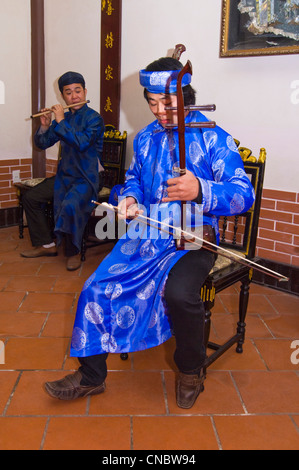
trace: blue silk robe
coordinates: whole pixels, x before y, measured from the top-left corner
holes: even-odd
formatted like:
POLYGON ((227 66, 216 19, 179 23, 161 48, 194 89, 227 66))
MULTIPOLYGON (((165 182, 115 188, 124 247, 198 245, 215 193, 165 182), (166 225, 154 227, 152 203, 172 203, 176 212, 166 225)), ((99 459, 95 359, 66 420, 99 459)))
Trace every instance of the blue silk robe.
MULTIPOLYGON (((149 237, 148 226, 137 230, 138 223, 136 219, 128 224, 128 233, 121 238, 110 253, 86 282, 79 298, 71 345, 71 355, 82 357, 109 352, 119 353, 140 350, 159 345, 172 336, 171 325, 163 296, 164 289, 169 271, 187 251, 177 249, 172 235, 165 236, 160 232, 154 237, 149 237)), ((202 187, 203 197, 203 224, 212 224, 218 235, 218 216, 236 214, 249 210, 254 200, 254 190, 245 172, 241 158, 232 137, 217 126, 214 130, 186 128, 186 167, 196 175, 202 187)), ((155 203, 156 210, 168 209, 169 204, 160 202, 167 192, 167 180, 177 175, 174 168, 179 167, 179 150, 177 130, 166 130, 156 121, 139 132, 134 141, 134 157, 127 173, 123 196, 132 196, 147 209, 155 203)), ((186 122, 194 121, 201 122, 207 120, 200 112, 189 112, 186 122)))
POLYGON ((62 234, 67 233, 72 235, 73 244, 80 250, 83 231, 94 206, 91 201, 97 198, 99 187, 99 164, 102 155, 104 124, 101 116, 85 104, 82 108, 74 112, 65 112, 65 119, 58 123, 54 120, 48 130, 44 133, 37 132, 35 136, 35 143, 39 148, 44 149, 53 146, 56 142, 60 141, 61 148, 54 188, 54 211, 55 227, 54 231, 57 238, 57 245, 61 244, 62 234))

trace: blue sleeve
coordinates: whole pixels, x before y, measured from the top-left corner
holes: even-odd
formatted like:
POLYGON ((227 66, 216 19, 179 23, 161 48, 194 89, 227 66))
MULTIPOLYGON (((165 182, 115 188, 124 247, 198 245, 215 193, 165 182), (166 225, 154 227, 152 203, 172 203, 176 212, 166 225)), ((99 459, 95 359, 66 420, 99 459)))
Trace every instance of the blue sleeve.
POLYGON ((208 131, 204 132, 204 139, 207 151, 210 156, 213 178, 213 180, 198 177, 202 191, 202 196, 203 212, 216 216, 227 215, 235 215, 245 212, 250 209, 255 199, 254 189, 244 169, 244 165, 238 150, 232 137, 220 128, 216 131, 208 131))
POLYGON ((52 124, 46 132, 40 132, 40 127, 37 132, 34 136, 34 141, 36 146, 41 149, 44 150, 52 146, 59 141, 59 136, 55 133, 53 125, 52 124))
POLYGON ((144 199, 144 195, 143 186, 141 179, 141 165, 138 142, 139 140, 137 135, 134 140, 133 145, 134 151, 134 155, 130 166, 126 173, 125 186, 123 193, 124 198, 130 196, 136 199, 137 203, 142 204, 144 199))
POLYGON ((74 148, 80 152, 86 151, 96 141, 100 134, 98 133, 103 134, 104 130, 104 126, 103 121, 100 115, 96 114, 92 114, 87 117, 86 121, 82 127, 82 130, 78 131, 71 127, 67 120, 65 119, 58 123, 54 120, 53 123, 53 129, 59 140, 62 140, 70 146, 74 148))

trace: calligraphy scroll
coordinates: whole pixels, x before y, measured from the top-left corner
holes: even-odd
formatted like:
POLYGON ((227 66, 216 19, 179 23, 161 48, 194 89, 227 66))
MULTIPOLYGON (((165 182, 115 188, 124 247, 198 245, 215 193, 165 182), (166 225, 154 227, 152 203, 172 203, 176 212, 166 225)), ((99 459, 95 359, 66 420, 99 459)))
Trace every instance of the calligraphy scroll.
POLYGON ((101 114, 104 120, 105 125, 110 124, 119 130, 120 100, 120 85, 121 63, 121 20, 122 0, 101 0, 101 81, 100 104, 101 114))

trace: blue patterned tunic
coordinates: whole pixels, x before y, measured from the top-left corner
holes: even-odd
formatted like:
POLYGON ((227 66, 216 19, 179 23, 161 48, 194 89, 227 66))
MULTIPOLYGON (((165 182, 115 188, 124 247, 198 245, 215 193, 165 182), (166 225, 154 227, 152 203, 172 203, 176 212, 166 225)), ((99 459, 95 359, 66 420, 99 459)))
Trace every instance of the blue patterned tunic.
POLYGON ((52 146, 60 140, 61 152, 55 179, 54 192, 54 204, 55 232, 58 246, 61 241, 63 233, 72 234, 73 243, 80 251, 83 231, 94 206, 90 201, 97 198, 99 186, 99 164, 102 154, 104 124, 101 116, 85 104, 82 108, 74 112, 67 112, 64 119, 58 124, 54 119, 48 130, 43 133, 38 132, 35 136, 35 142, 38 147, 44 149, 52 146))
MULTIPOLYGON (((128 232, 117 243, 114 248, 85 283, 79 299, 71 344, 71 355, 82 357, 109 352, 119 353, 140 350, 159 345, 172 336, 171 327, 163 295, 165 285, 169 271, 186 252, 182 250, 178 251, 172 235, 165 236, 161 231, 150 237, 149 227, 140 227, 138 221, 134 220, 128 224, 128 232)), ((186 128, 186 166, 200 181, 203 193, 203 224, 213 225, 218 235, 218 216, 244 212, 250 208, 254 200, 253 188, 245 172, 241 158, 232 137, 217 126, 214 130, 186 128)), ((127 173, 123 196, 132 196, 147 209, 152 205, 157 212, 165 210, 167 215, 170 204, 160 202, 167 193, 167 179, 178 175, 175 170, 179 165, 179 150, 177 130, 165 130, 156 120, 139 132, 134 141, 134 157, 127 173)), ((186 121, 202 122, 208 120, 200 113, 196 111, 188 114, 186 121)))

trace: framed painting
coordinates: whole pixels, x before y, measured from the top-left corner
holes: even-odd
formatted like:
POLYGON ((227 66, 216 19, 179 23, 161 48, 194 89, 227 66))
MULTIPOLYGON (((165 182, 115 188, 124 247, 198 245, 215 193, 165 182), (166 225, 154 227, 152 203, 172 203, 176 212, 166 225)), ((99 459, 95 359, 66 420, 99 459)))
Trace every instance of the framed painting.
POLYGON ((294 54, 299 54, 299 0, 222 0, 222 15, 221 34, 220 57, 258 56, 263 55, 294 54))

